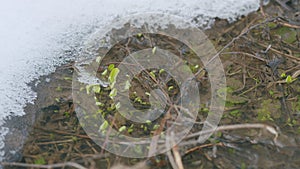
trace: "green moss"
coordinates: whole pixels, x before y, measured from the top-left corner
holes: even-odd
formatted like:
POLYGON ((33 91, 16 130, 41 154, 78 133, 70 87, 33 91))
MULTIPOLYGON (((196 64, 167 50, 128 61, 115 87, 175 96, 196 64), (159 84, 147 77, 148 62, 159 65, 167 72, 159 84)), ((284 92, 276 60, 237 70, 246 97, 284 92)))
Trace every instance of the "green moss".
POLYGON ((40 157, 34 161, 34 164, 41 165, 47 164, 46 163, 46 162, 44 158, 42 157, 40 157))
POLYGON ((238 80, 234 78, 227 78, 226 80, 227 86, 229 86, 232 90, 236 90, 242 88, 243 86, 243 82, 242 84, 241 80, 238 80))
POLYGON ((282 40, 288 43, 292 43, 296 41, 297 39, 297 32, 293 29, 286 27, 281 27, 277 29, 276 29, 274 33, 281 36, 282 40))
POLYGON ((62 89, 59 85, 56 89, 57 92, 61 92, 62 90, 62 89))
POLYGON ((277 26, 277 24, 273 22, 270 22, 266 25, 271 29, 278 27, 277 26))
POLYGON ((235 154, 236 151, 234 151, 236 150, 232 148, 228 148, 228 153, 231 154, 235 154))
POLYGON ((237 104, 243 104, 247 102, 248 100, 246 98, 236 95, 233 94, 233 89, 230 87, 224 87, 226 88, 222 88, 217 91, 218 96, 222 98, 224 98, 225 93, 226 95, 226 101, 225 106, 227 107, 231 107, 236 105, 237 104))
POLYGON ((229 113, 229 114, 234 117, 240 117, 241 116, 241 112, 238 110, 234 110, 229 113))
POLYGON ((274 117, 276 119, 280 118, 280 113, 278 113, 280 108, 280 103, 278 101, 274 102, 270 99, 266 99, 268 100, 263 100, 261 104, 261 108, 259 109, 258 110, 258 117, 257 115, 258 120, 263 121, 268 121, 266 120, 273 121, 274 121, 274 117))
POLYGON ((288 126, 293 127, 296 125, 297 125, 297 121, 294 119, 292 119, 288 118, 287 123, 288 126))
POLYGON ((300 99, 297 99, 299 100, 291 103, 292 107, 292 111, 295 112, 300 112, 300 99))
POLYGON ((64 116, 68 118, 70 117, 70 113, 68 112, 64 112, 64 116))
POLYGON ((242 169, 246 169, 247 167, 245 163, 243 162, 242 161, 241 168, 242 169))
POLYGON ((247 102, 247 99, 243 97, 235 95, 231 94, 233 93, 228 93, 226 98, 226 102, 228 102, 234 104, 243 104, 247 102))

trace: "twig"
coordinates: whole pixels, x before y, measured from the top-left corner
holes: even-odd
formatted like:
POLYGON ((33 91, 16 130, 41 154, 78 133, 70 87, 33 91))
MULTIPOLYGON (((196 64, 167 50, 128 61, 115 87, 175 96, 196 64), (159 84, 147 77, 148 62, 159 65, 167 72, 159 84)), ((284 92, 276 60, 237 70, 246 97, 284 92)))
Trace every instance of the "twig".
POLYGON ((37 142, 36 145, 44 145, 55 144, 59 144, 73 142, 75 141, 73 139, 69 139, 67 140, 60 140, 56 141, 42 142, 37 142))
POLYGON ((162 119, 160 123, 160 127, 154 131, 154 136, 151 141, 150 145, 149 154, 148 152, 149 157, 153 155, 154 155, 157 150, 157 145, 159 137, 159 136, 163 130, 166 124, 168 119, 170 118, 171 114, 171 112, 170 112, 173 107, 170 107, 167 112, 163 119, 162 119))
POLYGON ((172 149, 173 154, 175 158, 175 161, 179 169, 184 169, 182 161, 180 154, 178 150, 178 145, 175 145, 172 149))
POLYGON ((188 154, 199 149, 200 149, 213 146, 221 146, 225 145, 221 142, 215 144, 213 143, 211 143, 198 146, 192 148, 186 151, 185 150, 185 154, 188 154))
POLYGON ((243 124, 238 124, 228 125, 220 126, 215 129, 212 129, 204 131, 197 132, 189 135, 184 138, 187 139, 191 138, 205 135, 210 134, 221 131, 229 130, 244 129, 254 128, 259 129, 265 129, 272 134, 275 135, 274 140, 276 140, 279 134, 278 133, 274 127, 265 124, 255 123, 247 123, 243 124))
POLYGON ((221 55, 230 54, 242 54, 243 55, 252 57, 258 59, 258 60, 266 62, 266 59, 262 58, 259 57, 249 53, 243 52, 225 52, 220 54, 223 54, 221 55))
MULTIPOLYGON (((300 63, 300 58, 298 58, 294 56, 287 54, 286 54, 271 47, 268 49, 276 53, 287 57, 291 59, 291 61, 292 61, 298 64, 300 63)), ((256 43, 259 45, 265 48, 268 48, 268 46, 262 43, 256 43)))
POLYGON ((275 0, 276 2, 284 8, 289 11, 293 11, 293 9, 287 5, 286 4, 287 0, 282 0, 284 1, 280 0, 275 0))
POLYGON ((263 7, 264 3, 263 5, 263 0, 260 0, 260 11, 264 18, 265 17, 266 17, 263 7))
POLYGON ((237 95, 239 96, 243 95, 247 93, 260 86, 262 84, 259 83, 254 86, 243 92, 237 95))
POLYGON ((99 159, 111 157, 110 156, 109 154, 102 154, 96 153, 98 154, 83 154, 82 157, 84 158, 99 159))
POLYGON ((40 168, 44 168, 49 169, 54 168, 58 168, 67 166, 72 167, 79 169, 87 169, 87 168, 77 163, 73 162, 60 163, 54 164, 43 165, 35 164, 18 163, 16 162, 0 162, 1 165, 6 166, 14 166, 23 167, 40 168))
MULTIPOLYGON (((234 38, 220 50, 218 51, 216 55, 209 60, 207 64, 211 63, 214 59, 218 57, 221 53, 231 45, 237 40, 243 36, 249 33, 250 30, 251 32, 251 30, 256 28, 263 24, 273 21, 277 19, 277 17, 275 18, 273 18, 266 20, 263 22, 253 25, 249 27, 244 28, 239 35, 234 38)), ((253 20, 250 24, 256 21, 257 20, 253 20)))
POLYGON ((288 23, 279 21, 277 23, 283 26, 290 27, 291 28, 300 29, 300 26, 298 25, 288 23))
MULTIPOLYGON (((170 145, 173 146, 172 149, 173 155, 173 156, 172 156, 169 152, 168 156, 170 159, 170 155, 173 162, 172 165, 173 168, 184 169, 182 161, 181 156, 178 149, 178 144, 177 146, 174 140, 175 136, 174 132, 170 132, 172 133, 168 133, 167 141, 166 144, 168 145, 165 145, 169 148, 170 145), (176 165, 175 167, 174 160, 174 159, 176 164, 176 165), (173 159, 173 158, 174 155, 174 157, 175 158, 173 159)), ((171 162, 171 160, 169 161, 171 162)))
POLYGON ((38 129, 48 132, 56 133, 62 135, 70 135, 75 136, 80 138, 89 139, 90 139, 90 137, 86 135, 83 135, 72 133, 67 132, 59 130, 58 130, 53 129, 55 130, 46 129, 41 127, 36 127, 34 128, 38 129))
POLYGON ((99 153, 91 144, 88 140, 85 140, 85 141, 90 148, 92 149, 95 154, 98 154, 99 153))
MULTIPOLYGON (((249 31, 250 31, 258 27, 263 24, 274 21, 275 20, 279 18, 277 17, 269 19, 268 19, 263 22, 253 25, 249 27, 244 28, 239 35, 235 37, 220 50, 207 62, 205 66, 207 66, 209 64, 215 59, 226 49, 230 46, 237 40, 241 38, 243 36, 249 33, 249 31)), ((203 68, 201 69, 197 72, 196 72, 195 76, 196 76, 201 73, 202 70, 203 72, 203 68)), ((252 20, 254 21, 251 21, 249 25, 256 21, 257 20, 252 20)))
POLYGON ((172 155, 171 151, 167 151, 167 153, 166 153, 168 157, 168 159, 173 169, 178 169, 178 168, 174 159, 172 155))
MULTIPOLYGON (((166 143, 166 148, 169 150, 172 148, 170 147, 174 145, 174 134, 173 136, 170 132, 166 133, 168 134, 168 137, 166 137, 166 141, 165 145, 166 143)), ((173 169, 179 169, 179 168, 173 156, 171 151, 167 151, 167 153, 166 153, 168 157, 168 159, 173 169)))

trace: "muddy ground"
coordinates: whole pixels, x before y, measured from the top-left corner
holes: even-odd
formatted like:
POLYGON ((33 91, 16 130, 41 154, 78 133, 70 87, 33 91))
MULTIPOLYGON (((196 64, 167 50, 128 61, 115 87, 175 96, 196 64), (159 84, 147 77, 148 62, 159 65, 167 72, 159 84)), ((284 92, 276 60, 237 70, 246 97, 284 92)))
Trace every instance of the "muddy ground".
MULTIPOLYGON (((227 85, 227 95, 225 111, 219 125, 257 123, 273 127, 279 135, 275 137, 266 127, 261 129, 243 129, 223 130, 215 134, 203 144, 187 144, 177 147, 181 158, 175 157, 182 161, 184 168, 239 168, 243 169, 250 168, 300 168, 300 39, 300 29, 299 6, 291 3, 280 4, 272 1, 268 6, 264 6, 258 11, 240 19, 239 21, 232 23, 216 18, 216 22, 212 29, 204 31, 217 50, 221 51, 220 55, 226 75, 227 85)), ((89 168, 125 168, 124 164, 133 168, 175 168, 170 162, 170 156, 164 154, 146 159, 133 159, 120 157, 103 150, 88 137, 78 121, 72 99, 72 87, 73 65, 71 63, 60 67, 53 73, 46 77, 42 77, 39 84, 34 89, 39 94, 34 105, 29 105, 26 110, 36 115, 28 117, 36 119, 23 147, 18 156, 10 158, 21 163, 16 164, 8 163, 6 168, 21 168, 29 164, 35 164, 27 167, 50 167, 56 164, 61 168, 75 168, 79 165, 89 168), (63 167, 59 164, 67 165, 63 167)), ((199 80, 202 86, 201 92, 206 92, 209 88, 208 76, 204 73, 199 80)), ((199 115, 198 122, 209 113, 206 105, 202 103, 199 115)), ((9 145, 15 146, 22 142, 12 137, 9 145)), ((197 132, 200 127, 196 124, 191 131, 191 134, 197 132)), ((184 141, 192 141, 196 138, 188 138, 184 141)))

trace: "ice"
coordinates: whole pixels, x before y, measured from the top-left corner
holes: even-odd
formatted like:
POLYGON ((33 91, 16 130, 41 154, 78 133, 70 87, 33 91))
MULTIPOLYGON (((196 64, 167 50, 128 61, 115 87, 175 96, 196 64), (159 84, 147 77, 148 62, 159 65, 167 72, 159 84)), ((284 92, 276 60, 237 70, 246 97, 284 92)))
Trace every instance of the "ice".
MULTIPOLYGON (((12 116, 19 116, 24 115, 23 109, 26 103, 31 103, 35 100, 36 95, 27 84, 36 78, 54 71, 55 67, 75 58, 77 53, 81 50, 83 44, 90 34, 99 28, 109 23, 113 18, 135 13, 152 12, 162 12, 177 15, 189 20, 197 18, 199 26, 208 26, 213 22, 215 17, 226 19, 233 21, 239 17, 253 11, 259 9, 259 0, 188 0, 184 1, 176 0, 106 0, 96 0, 92 1, 80 0, 7 0, 1 1, 0 10, 0 52, 1 50, 0 74, 0 149, 4 147, 3 139, 8 130, 7 128, 1 127, 6 119, 12 116), (66 54, 66 51, 72 51, 71 54, 66 54)), ((4 153, 0 151, 0 162, 4 153)))

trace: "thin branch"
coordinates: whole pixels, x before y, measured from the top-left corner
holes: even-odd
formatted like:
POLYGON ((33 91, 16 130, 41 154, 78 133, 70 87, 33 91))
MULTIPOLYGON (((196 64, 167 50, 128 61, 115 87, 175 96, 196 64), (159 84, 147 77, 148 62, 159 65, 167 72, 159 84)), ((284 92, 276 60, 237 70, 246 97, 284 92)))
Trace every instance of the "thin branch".
POLYGON ((166 144, 165 142, 166 147, 168 150, 166 153, 168 157, 168 159, 173 169, 179 169, 179 168, 172 154, 172 151, 169 150, 173 148, 170 146, 174 144, 174 138, 171 136, 175 136, 173 135, 172 134, 168 132, 167 134, 169 135, 166 137, 166 144))
POLYGON ((263 5, 263 0, 260 0, 260 11, 264 18, 265 16, 266 18, 266 15, 263 8, 264 4, 263 5))
POLYGON ((220 54, 223 54, 221 55, 232 54, 242 54, 243 55, 252 57, 264 62, 267 62, 266 59, 256 56, 250 53, 242 52, 224 52, 220 54))
POLYGON ((174 154, 175 161, 179 169, 184 169, 182 161, 180 154, 178 150, 178 145, 176 145, 172 148, 173 156, 174 154))
POLYGON ((210 134, 221 131, 229 130, 246 129, 254 128, 257 129, 265 129, 272 134, 275 135, 274 140, 276 140, 279 134, 274 127, 265 124, 255 123, 248 123, 244 124, 238 124, 228 125, 220 126, 215 129, 208 130, 204 131, 197 132, 189 135, 184 138, 187 139, 191 138, 205 135, 210 134))
POLYGON ((174 157, 172 155, 171 151, 167 151, 166 153, 168 157, 168 159, 173 169, 178 169, 178 168, 175 161, 174 157))
MULTIPOLYGON (((221 53, 230 46, 237 40, 239 39, 250 32, 252 30, 260 26, 269 22, 275 21, 275 20, 279 18, 277 17, 269 19, 268 19, 263 22, 250 26, 245 27, 238 36, 235 37, 220 50, 207 62, 205 66, 206 66, 211 63, 214 59, 218 58, 221 53)), ((196 76, 201 73, 201 70, 202 72, 204 68, 200 69, 197 73, 196 71, 195 75, 196 76)), ((252 20, 254 21, 251 21, 249 25, 250 25, 257 20, 252 20)))
MULTIPOLYGON (((208 62, 207 64, 211 63, 214 59, 218 57, 222 52, 230 46, 237 40, 241 38, 243 36, 247 34, 252 30, 266 23, 271 22, 277 19, 277 17, 275 18, 268 19, 263 22, 253 25, 249 27, 244 28, 239 35, 235 37, 220 50, 216 53, 216 55, 211 58, 208 62)), ((253 22, 256 20, 251 21, 253 22)))
MULTIPOLYGON (((299 65, 300 61, 300 58, 293 56, 289 54, 284 53, 271 47, 268 49, 276 53, 284 56, 290 59, 291 59, 291 61, 295 62, 293 63, 298 63, 299 65)), ((262 43, 256 43, 259 45, 265 48, 268 48, 268 46, 262 43)))
POLYGON ((279 21, 278 24, 282 25, 283 26, 290 27, 291 28, 300 29, 300 26, 298 25, 288 23, 279 21))
POLYGON ((44 168, 48 169, 64 167, 69 166, 69 167, 73 167, 79 169, 87 169, 87 168, 77 163, 71 162, 62 163, 52 164, 45 165, 33 164, 20 163, 14 162, 0 162, 1 165, 6 166, 12 166, 23 167, 40 168, 44 168))
POLYGON ((187 150, 187 152, 186 150, 184 154, 188 154, 192 152, 203 148, 215 146, 223 146, 225 145, 221 142, 218 143, 214 144, 216 143, 211 143, 198 146, 192 148, 187 150))

